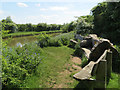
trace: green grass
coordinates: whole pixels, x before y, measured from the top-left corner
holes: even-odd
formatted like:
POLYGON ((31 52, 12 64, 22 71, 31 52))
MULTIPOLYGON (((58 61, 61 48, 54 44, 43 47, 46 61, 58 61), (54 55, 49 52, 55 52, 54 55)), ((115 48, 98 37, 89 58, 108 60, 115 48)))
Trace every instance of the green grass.
POLYGON ((62 32, 62 30, 56 30, 52 31, 47 31, 35 32, 19 32, 7 34, 5 34, 2 36, 3 38, 8 37, 20 36, 29 35, 36 35, 42 33, 48 33, 46 34, 53 33, 62 32))
POLYGON ((57 77, 59 76, 59 72, 61 72, 64 68, 66 63, 69 63, 70 58, 70 54, 72 54, 74 50, 65 46, 61 47, 51 47, 43 48, 44 53, 43 54, 42 56, 44 56, 44 61, 42 61, 42 63, 38 66, 37 73, 38 74, 34 75, 30 78, 26 80, 25 86, 31 88, 48 88, 53 87, 53 85, 57 83, 59 80, 60 82, 60 78, 58 79, 57 77))
MULTIPOLYGON (((74 50, 69 48, 65 46, 61 47, 47 47, 42 49, 43 51, 42 57, 43 55, 44 57, 44 61, 39 65, 37 70, 37 74, 32 75, 32 77, 28 78, 25 83, 24 86, 28 88, 52 88, 56 83, 59 84, 63 83, 64 84, 68 86, 66 87, 64 85, 63 89, 64 87, 67 88, 67 87, 70 88, 85 88, 85 86, 87 83, 86 84, 78 81, 74 79, 73 80, 73 75, 77 72, 74 72, 69 75, 61 77, 59 77, 59 73, 63 71, 63 70, 67 68, 65 68, 65 64, 71 64, 69 55, 71 54, 75 51, 74 50), (60 81, 63 80, 64 77, 66 81, 67 80, 70 82, 65 83, 65 81, 60 81)), ((108 86, 107 84, 107 88, 118 88, 119 83, 118 82, 119 77, 118 75, 120 74, 112 73, 112 78, 110 80, 108 86)))
POLYGON ((112 77, 109 82, 107 88, 119 88, 120 90, 120 80, 119 82, 120 78, 120 74, 112 73, 111 76, 112 77))

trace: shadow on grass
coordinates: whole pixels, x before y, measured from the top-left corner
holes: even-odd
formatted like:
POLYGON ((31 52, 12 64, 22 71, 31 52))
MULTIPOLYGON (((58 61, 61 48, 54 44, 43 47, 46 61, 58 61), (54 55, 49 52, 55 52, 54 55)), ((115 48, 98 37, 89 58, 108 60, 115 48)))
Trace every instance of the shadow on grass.
MULTIPOLYGON (((107 90, 105 88, 96 88, 99 87, 98 83, 96 81, 91 81, 91 80, 84 80, 84 81, 79 81, 79 82, 73 90, 80 89, 80 90, 107 90), (97 84, 96 83, 97 83, 97 84), (96 86, 97 85, 97 86, 96 86)), ((100 84, 100 83, 99 84, 100 84)))
POLYGON ((79 81, 79 82, 73 90, 75 90, 79 88, 79 89, 88 90, 93 90, 93 81, 79 81))

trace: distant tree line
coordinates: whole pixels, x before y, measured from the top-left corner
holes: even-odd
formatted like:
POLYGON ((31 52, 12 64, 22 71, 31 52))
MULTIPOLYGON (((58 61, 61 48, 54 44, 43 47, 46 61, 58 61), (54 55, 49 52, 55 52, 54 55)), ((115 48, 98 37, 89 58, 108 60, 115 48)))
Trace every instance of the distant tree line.
POLYGON ((22 24, 17 24, 13 22, 10 16, 8 17, 7 18, 2 20, 1 23, 2 21, 2 30, 9 30, 9 33, 20 32, 27 32, 34 31, 38 32, 43 31, 47 31, 60 30, 60 29, 62 25, 53 24, 39 23, 36 25, 30 24, 32 23, 22 24))
POLYGON ((13 22, 10 16, 5 19, 4 19, 0 22, 2 22, 2 30, 9 31, 9 33, 20 32, 24 32, 37 31, 35 32, 46 31, 60 30, 64 30, 62 31, 66 33, 67 32, 69 32, 75 30, 78 34, 83 33, 83 34, 86 33, 90 32, 91 28, 92 28, 92 24, 93 18, 91 15, 86 15, 88 16, 83 16, 77 17, 77 20, 73 21, 72 21, 69 23, 65 23, 62 25, 58 24, 60 25, 56 24, 51 24, 43 23, 39 23, 36 25, 30 23, 24 24, 17 24, 13 22))
POLYGON ((91 29, 92 21, 92 16, 90 15, 85 16, 77 17, 77 20, 73 21, 72 21, 69 23, 65 23, 62 25, 58 24, 60 25, 56 24, 51 24, 43 23, 39 23, 36 25, 30 23, 24 24, 17 24, 13 22, 10 16, 5 19, 4 19, 0 22, 2 22, 2 29, 5 30, 9 30, 9 33, 20 32, 24 32, 37 31, 35 32, 46 31, 59 30, 63 30, 63 32, 69 32, 75 30, 77 30, 77 33, 82 33, 80 32, 84 33, 88 33, 89 30, 87 29, 91 29))

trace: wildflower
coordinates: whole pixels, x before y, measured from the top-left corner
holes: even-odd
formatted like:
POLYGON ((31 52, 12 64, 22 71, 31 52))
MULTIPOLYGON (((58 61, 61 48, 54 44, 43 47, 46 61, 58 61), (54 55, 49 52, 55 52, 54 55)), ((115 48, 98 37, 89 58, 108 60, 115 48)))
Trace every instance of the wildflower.
POLYGON ((18 48, 19 47, 20 47, 24 46, 20 43, 17 43, 18 48))
POLYGON ((12 51, 12 48, 10 48, 10 51, 12 51))

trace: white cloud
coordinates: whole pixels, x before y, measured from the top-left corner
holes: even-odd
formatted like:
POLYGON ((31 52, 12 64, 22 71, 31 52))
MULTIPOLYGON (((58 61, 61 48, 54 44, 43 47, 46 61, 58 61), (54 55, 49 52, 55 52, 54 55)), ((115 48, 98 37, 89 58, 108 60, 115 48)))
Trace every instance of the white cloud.
POLYGON ((43 15, 28 16, 18 17, 20 18, 13 16, 12 15, 12 19, 15 23, 20 24, 32 23, 33 24, 43 23, 52 24, 59 24, 68 23, 76 19, 72 16, 56 15, 58 14, 49 15, 45 15, 41 14, 43 15))
POLYGON ((0 15, 4 13, 1 9, 0 11, 0 15))
POLYGON ((47 11, 49 9, 44 8, 40 8, 40 11, 47 11))
POLYGON ((53 6, 55 7, 50 7, 50 10, 59 11, 64 11, 68 10, 68 7, 63 7, 53 6))
POLYGON ((35 16, 28 16, 23 19, 25 20, 20 22, 23 23, 21 22, 26 23, 30 23, 34 24, 43 23, 49 23, 47 24, 57 23, 55 22, 56 20, 57 18, 58 20, 59 16, 55 14, 52 15, 41 15, 37 16, 39 15, 35 16))
POLYGON ((28 7, 28 5, 24 3, 19 3, 21 2, 17 3, 17 6, 22 7, 28 7))
POLYGON ((35 4, 35 6, 40 7, 41 6, 39 2, 38 4, 35 4))

